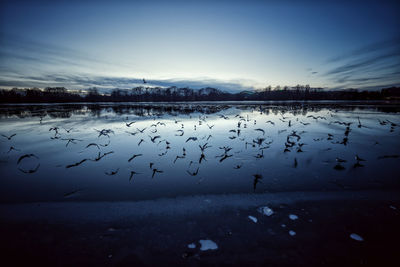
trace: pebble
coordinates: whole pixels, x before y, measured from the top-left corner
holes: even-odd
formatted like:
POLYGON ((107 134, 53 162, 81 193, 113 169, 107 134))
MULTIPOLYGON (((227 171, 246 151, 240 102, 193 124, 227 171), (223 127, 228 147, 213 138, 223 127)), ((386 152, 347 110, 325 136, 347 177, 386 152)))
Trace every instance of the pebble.
POLYGON ((200 250, 203 251, 210 250, 214 250, 218 249, 218 246, 215 242, 211 240, 199 240, 200 246, 201 244, 200 250))
POLYGON ((257 218, 256 218, 252 216, 248 216, 249 219, 255 223, 259 222, 258 221, 257 218))
POLYGON ((263 206, 265 207, 261 207, 257 209, 258 211, 259 212, 264 215, 269 216, 270 216, 275 212, 272 209, 267 206, 263 206))
POLYGON ((364 240, 360 235, 353 233, 350 235, 351 238, 357 241, 364 241, 364 240))

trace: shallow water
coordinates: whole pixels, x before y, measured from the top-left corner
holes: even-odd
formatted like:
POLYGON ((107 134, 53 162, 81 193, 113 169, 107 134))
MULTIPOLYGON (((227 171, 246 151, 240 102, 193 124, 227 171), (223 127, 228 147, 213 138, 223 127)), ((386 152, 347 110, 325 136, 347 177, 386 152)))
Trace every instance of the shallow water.
POLYGON ((10 139, 0 136, 0 202, 68 201, 115 201, 151 199, 189 195, 301 191, 333 191, 370 189, 379 190, 399 189, 398 169, 400 150, 400 106, 386 103, 363 103, 329 102, 295 103, 290 102, 244 103, 221 102, 217 103, 120 104, 8 105, 0 106, 0 133, 8 137, 15 133, 10 139), (202 152, 200 147, 205 145, 204 158, 199 163, 202 152), (345 160, 338 167, 336 157, 345 160), (99 134, 102 129, 110 129, 109 133, 99 134), (18 159, 27 154, 35 154, 29 157, 18 159), (128 161, 135 154, 142 155, 128 161), (342 123, 351 123, 346 133, 347 126, 342 123), (198 140, 187 140, 194 136, 198 140), (131 178, 131 171, 137 172, 131 178), (57 127, 57 131, 48 129, 57 127), (356 160, 356 155, 363 160, 356 160), (141 139, 145 140, 139 145, 141 139))

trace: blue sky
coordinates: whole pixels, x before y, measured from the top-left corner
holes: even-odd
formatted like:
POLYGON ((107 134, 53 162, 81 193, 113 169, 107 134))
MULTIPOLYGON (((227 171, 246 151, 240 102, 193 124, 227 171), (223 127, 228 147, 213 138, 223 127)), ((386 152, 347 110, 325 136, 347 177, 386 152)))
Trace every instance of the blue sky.
POLYGON ((0 87, 51 86, 64 86, 68 88, 86 88, 94 86, 106 88, 130 88, 141 84, 141 79, 146 78, 150 85, 203 87, 212 86, 231 91, 281 85, 309 84, 314 87, 337 88, 358 88, 373 89, 400 84, 400 24, 396 16, 400 12, 400 7, 393 1, 336 1, 320 3, 320 1, 283 1, 93 1, 12 1, 0 3, 0 87))

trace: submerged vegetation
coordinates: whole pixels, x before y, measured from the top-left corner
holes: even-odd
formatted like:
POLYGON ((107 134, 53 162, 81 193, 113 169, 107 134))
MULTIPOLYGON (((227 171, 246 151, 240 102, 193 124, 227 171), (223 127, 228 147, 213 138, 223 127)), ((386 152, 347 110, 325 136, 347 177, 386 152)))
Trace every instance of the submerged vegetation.
POLYGON ((48 87, 44 89, 34 88, 28 88, 22 89, 14 88, 10 90, 0 89, 0 103, 38 103, 55 102, 59 103, 66 102, 150 102, 197 101, 238 101, 259 100, 263 101, 268 100, 375 100, 400 99, 400 88, 395 87, 383 89, 380 91, 359 91, 355 89, 343 90, 325 90, 321 88, 312 88, 307 85, 303 86, 298 85, 294 87, 277 87, 273 89, 270 87, 260 90, 252 91, 244 91, 236 93, 223 92, 215 88, 208 87, 197 90, 185 87, 185 88, 170 87, 166 88, 154 87, 137 87, 130 89, 114 89, 109 93, 100 93, 97 88, 91 88, 86 91, 79 91, 69 90, 63 87, 48 87))

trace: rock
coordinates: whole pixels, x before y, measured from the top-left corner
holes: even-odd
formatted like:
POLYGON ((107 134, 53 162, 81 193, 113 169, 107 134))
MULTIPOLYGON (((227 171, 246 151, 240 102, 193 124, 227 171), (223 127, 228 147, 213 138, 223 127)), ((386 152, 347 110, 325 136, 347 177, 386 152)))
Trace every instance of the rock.
POLYGON ((259 222, 258 221, 257 218, 256 218, 252 216, 248 216, 249 219, 255 223, 259 222))
POLYGON ((271 216, 274 212, 272 209, 267 206, 263 206, 265 207, 260 207, 256 210, 260 213, 267 216, 271 216))
POLYGON ((350 236, 351 238, 357 241, 364 241, 364 239, 360 236, 358 234, 352 233, 350 236))
POLYGON ((203 251, 210 250, 214 250, 218 249, 218 246, 215 242, 211 240, 199 240, 200 246, 201 244, 200 250, 203 251))

